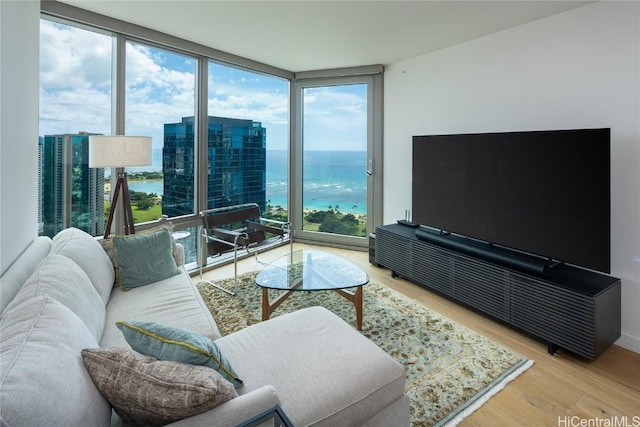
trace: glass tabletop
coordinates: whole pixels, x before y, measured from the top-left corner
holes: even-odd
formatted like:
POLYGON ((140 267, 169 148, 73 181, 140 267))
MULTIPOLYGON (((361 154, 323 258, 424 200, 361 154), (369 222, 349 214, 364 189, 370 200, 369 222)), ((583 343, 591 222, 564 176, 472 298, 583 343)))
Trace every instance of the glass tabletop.
POLYGON ((256 284, 263 288, 300 291, 316 291, 342 289, 360 286, 367 284, 369 280, 368 275, 353 263, 346 259, 327 252, 316 250, 299 250, 281 257, 266 266, 256 277, 256 284))

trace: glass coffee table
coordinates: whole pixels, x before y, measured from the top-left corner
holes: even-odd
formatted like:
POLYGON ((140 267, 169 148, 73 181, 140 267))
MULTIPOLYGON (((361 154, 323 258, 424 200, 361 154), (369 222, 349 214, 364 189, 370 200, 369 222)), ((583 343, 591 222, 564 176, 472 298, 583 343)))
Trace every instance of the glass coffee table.
POLYGON ((348 260, 330 253, 318 250, 298 250, 290 253, 277 259, 265 267, 256 277, 256 284, 262 288, 262 320, 267 320, 280 304, 288 298, 293 292, 304 291, 334 291, 355 305, 357 329, 362 331, 363 303, 363 286, 369 282, 368 275, 357 266, 348 260), (270 303, 268 292, 269 288, 284 291, 270 303), (347 289, 354 288, 353 292, 347 289))

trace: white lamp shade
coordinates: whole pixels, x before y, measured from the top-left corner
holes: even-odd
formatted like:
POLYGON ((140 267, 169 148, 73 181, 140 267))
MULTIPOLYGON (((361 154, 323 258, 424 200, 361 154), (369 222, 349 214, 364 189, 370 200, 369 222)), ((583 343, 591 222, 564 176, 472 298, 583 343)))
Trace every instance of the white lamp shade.
POLYGON ((95 168, 110 167, 122 167, 145 166, 152 165, 152 141, 151 137, 141 136, 130 136, 124 135, 102 136, 91 135, 89 138, 89 167, 95 168))

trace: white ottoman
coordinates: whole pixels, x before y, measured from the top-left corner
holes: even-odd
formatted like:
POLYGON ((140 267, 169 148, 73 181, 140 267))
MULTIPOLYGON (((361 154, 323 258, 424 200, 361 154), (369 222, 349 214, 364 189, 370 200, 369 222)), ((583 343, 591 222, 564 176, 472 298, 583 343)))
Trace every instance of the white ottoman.
POLYGON ((284 410, 295 426, 318 425, 352 426, 369 425, 409 426, 409 399, 404 393, 406 379, 403 367, 393 358, 339 317, 322 307, 313 307, 270 319, 219 339, 215 341, 245 384, 237 393, 243 395, 270 385, 274 387, 284 410))

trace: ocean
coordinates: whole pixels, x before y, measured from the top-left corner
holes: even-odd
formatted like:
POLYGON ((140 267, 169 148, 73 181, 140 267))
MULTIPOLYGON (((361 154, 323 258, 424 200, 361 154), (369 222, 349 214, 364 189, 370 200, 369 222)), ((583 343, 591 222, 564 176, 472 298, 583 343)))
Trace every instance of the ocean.
MULTIPOLYGON (((313 210, 326 210, 330 207, 339 209, 344 212, 356 214, 366 214, 366 151, 307 151, 304 156, 303 165, 304 184, 303 189, 303 208, 313 210)), ((287 208, 288 179, 287 170, 288 152, 284 150, 266 150, 266 198, 268 203, 274 206, 281 206, 287 208)), ((150 181, 140 181, 130 180, 129 185, 129 190, 163 195, 163 185, 162 180, 150 181)), ((161 150, 154 150, 153 157, 153 166, 149 167, 133 168, 128 172, 153 171, 162 171, 162 159, 161 150)))

